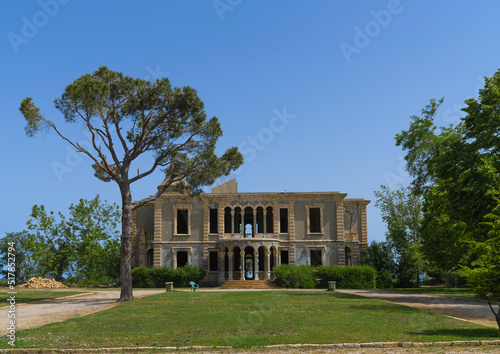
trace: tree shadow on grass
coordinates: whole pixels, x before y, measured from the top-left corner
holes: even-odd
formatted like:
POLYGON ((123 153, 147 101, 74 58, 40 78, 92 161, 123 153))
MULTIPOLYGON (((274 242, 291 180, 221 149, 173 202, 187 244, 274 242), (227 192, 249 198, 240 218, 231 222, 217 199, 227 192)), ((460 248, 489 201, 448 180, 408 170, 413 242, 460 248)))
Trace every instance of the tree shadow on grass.
POLYGON ((384 304, 386 303, 382 304, 364 304, 356 305, 354 304, 350 307, 353 309, 357 309, 365 311, 381 311, 385 312, 392 311, 399 313, 413 313, 420 312, 421 310, 413 308, 406 306, 390 304, 384 304))
POLYGON ((344 293, 330 292, 325 292, 319 292, 301 293, 297 293, 291 292, 286 294, 286 296, 307 296, 312 297, 310 296, 321 297, 331 297, 339 299, 366 299, 365 297, 361 297, 361 296, 344 293))
POLYGON ((484 327, 486 328, 462 329, 442 329, 424 330, 417 332, 408 332, 408 334, 413 335, 436 336, 447 336, 460 337, 470 339, 498 339, 499 335, 499 331, 497 329, 484 327))

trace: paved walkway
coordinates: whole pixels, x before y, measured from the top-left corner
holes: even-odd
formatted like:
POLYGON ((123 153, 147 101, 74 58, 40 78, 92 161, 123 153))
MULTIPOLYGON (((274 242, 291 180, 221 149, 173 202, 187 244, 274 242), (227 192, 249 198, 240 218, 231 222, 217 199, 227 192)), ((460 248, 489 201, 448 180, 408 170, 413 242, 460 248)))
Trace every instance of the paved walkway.
MULTIPOLYGON (((437 313, 490 327, 498 328, 496 321, 486 301, 462 297, 454 297, 438 295, 418 294, 413 294, 401 292, 374 290, 338 290, 339 292, 353 294, 367 297, 380 299, 415 308, 437 313)), ((495 309, 498 307, 495 304, 495 309)))
MULTIPOLYGON (((87 294, 74 295, 69 297, 55 299, 51 299, 35 302, 15 305, 15 322, 16 330, 38 327, 49 323, 58 322, 111 308, 116 305, 121 292, 118 290, 107 291, 97 291, 87 294)), ((2 307, 0 310, 0 334, 4 334, 8 333, 9 321, 14 318, 8 318, 9 307, 2 307)), ((165 290, 135 290, 133 293, 135 298, 165 292, 165 290)))

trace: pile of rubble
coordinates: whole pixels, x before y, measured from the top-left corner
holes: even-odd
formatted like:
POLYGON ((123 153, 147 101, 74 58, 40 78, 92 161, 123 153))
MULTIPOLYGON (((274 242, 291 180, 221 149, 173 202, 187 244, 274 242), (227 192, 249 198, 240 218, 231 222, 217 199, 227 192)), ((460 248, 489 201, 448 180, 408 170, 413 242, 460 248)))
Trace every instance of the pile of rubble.
POLYGON ((38 278, 34 277, 30 279, 26 282, 26 283, 22 285, 22 287, 29 288, 67 288, 67 286, 60 282, 53 280, 55 279, 50 279, 39 277, 38 278))

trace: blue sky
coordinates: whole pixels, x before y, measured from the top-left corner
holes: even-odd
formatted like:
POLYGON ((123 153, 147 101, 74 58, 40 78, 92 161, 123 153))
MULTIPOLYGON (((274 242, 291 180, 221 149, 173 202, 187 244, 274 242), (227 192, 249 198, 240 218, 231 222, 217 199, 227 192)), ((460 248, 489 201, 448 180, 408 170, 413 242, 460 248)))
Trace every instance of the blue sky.
MULTIPOLYGON (((88 158, 73 153, 69 146, 53 133, 29 139, 24 132, 25 122, 18 109, 23 97, 31 96, 44 115, 75 141, 87 141, 82 127, 67 125, 53 105, 53 100, 61 95, 65 87, 83 74, 92 72, 103 65, 131 76, 151 79, 166 75, 175 86, 189 85, 197 90, 205 105, 208 116, 218 116, 225 133, 218 144, 221 152, 231 146, 240 146, 247 162, 236 174, 240 192, 260 192, 342 191, 352 198, 372 199, 368 209, 368 240, 384 240, 385 227, 375 206, 373 192, 382 184, 394 186, 411 182, 404 170, 403 153, 394 143, 394 135, 408 127, 410 115, 418 114, 431 98, 446 97, 436 123, 444 125, 457 122, 464 99, 475 96, 484 76, 491 76, 500 66, 500 49, 497 26, 500 3, 493 1, 472 2, 407 0, 373 1, 276 1, 222 0, 190 1, 104 1, 43 0, 2 2, 0 6, 0 112, 4 126, 0 131, 1 157, 4 172, 1 176, 0 233, 24 230, 32 205, 43 204, 50 210, 64 210, 81 198, 91 199, 97 194, 112 202, 120 202, 118 186, 94 179, 88 158)), ((159 173, 132 185, 134 201, 151 195, 163 178, 159 173)))

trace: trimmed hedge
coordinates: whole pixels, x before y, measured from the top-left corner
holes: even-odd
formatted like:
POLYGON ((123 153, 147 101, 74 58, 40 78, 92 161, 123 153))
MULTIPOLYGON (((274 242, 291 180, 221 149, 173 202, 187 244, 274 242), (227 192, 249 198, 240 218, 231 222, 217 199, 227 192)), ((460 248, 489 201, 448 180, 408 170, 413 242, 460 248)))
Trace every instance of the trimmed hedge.
POLYGON ((318 266, 316 270, 317 275, 320 279, 318 286, 318 288, 328 288, 328 281, 336 281, 336 287, 340 289, 375 289, 377 272, 372 266, 355 266, 351 267, 331 266, 318 266))
POLYGON ((281 287, 292 288, 299 288, 310 289, 315 287, 315 274, 314 267, 306 265, 294 266, 296 265, 279 265, 274 268, 274 272, 276 279, 276 284, 281 287))
POLYGON ((165 267, 154 268, 138 267, 132 269, 132 279, 133 287, 140 288, 164 288, 166 282, 173 282, 175 287, 189 287, 190 280, 198 283, 205 276, 206 272, 197 266, 186 265, 186 266, 176 269, 165 267))

